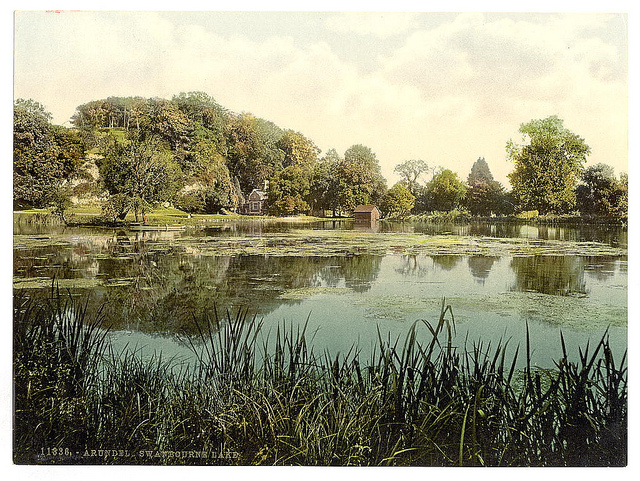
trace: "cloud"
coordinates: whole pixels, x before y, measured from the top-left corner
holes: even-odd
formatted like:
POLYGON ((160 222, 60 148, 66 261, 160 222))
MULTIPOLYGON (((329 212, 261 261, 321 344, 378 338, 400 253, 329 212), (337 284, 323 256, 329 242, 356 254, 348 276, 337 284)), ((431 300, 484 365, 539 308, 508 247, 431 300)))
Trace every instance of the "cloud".
POLYGON ((38 99, 64 122, 82 102, 109 96, 131 95, 170 97, 183 91, 202 90, 213 96, 220 104, 237 112, 246 110, 286 127, 301 131, 324 150, 334 147, 341 151, 356 143, 368 145, 379 155, 385 176, 393 177, 393 166, 409 158, 422 158, 434 165, 446 165, 465 177, 477 156, 486 157, 498 179, 504 180, 511 167, 504 160, 504 146, 524 121, 558 114, 569 128, 586 138, 598 160, 615 165, 618 172, 626 163, 626 53, 612 40, 610 16, 493 16, 463 13, 452 20, 418 28, 417 16, 398 14, 339 14, 327 20, 333 29, 377 36, 397 35, 384 51, 372 50, 376 68, 362 69, 357 59, 340 54, 339 46, 316 36, 301 39, 274 27, 274 33, 259 39, 244 31, 225 36, 205 23, 176 22, 163 15, 146 12, 125 14, 90 12, 52 18, 30 12, 16 32, 16 96, 38 99))
POLYGON ((418 14, 412 13, 402 13, 396 12, 392 13, 372 12, 344 12, 333 15, 327 18, 324 25, 331 30, 342 33, 354 33, 360 35, 371 35, 380 38, 388 38, 402 34, 418 26, 418 14))

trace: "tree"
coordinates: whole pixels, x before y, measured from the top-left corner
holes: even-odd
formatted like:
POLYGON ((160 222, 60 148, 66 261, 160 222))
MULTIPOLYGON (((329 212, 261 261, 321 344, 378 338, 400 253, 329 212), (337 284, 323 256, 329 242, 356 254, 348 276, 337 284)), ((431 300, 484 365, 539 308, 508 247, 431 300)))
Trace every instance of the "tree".
POLYGON ((396 217, 404 216, 408 214, 414 206, 415 202, 415 197, 404 183, 399 182, 392 186, 384 196, 381 205, 381 210, 385 216, 396 217))
POLYGON ((269 182, 268 193, 267 209, 269 213, 277 215, 291 215, 305 212, 309 210, 309 206, 305 199, 309 196, 309 174, 301 167, 297 165, 291 165, 277 173, 269 182))
POLYGON ((491 214, 500 212, 504 193, 504 189, 500 183, 495 181, 490 182, 476 181, 468 186, 465 197, 464 204, 473 215, 487 216, 491 214))
POLYGON ((171 153, 158 139, 151 137, 142 139, 135 137, 123 144, 114 143, 100 163, 99 168, 103 184, 111 196, 115 196, 118 207, 117 217, 122 220, 129 210, 134 210, 136 222, 140 213, 146 223, 146 213, 154 206, 161 202, 171 200, 179 189, 181 182, 181 172, 171 153))
POLYGON ((467 180, 468 188, 465 198, 465 205, 473 215, 480 215, 487 216, 491 214, 500 212, 504 194, 504 188, 499 182, 495 181, 487 163, 482 156, 474 162, 467 180))
POLYGON ((14 182, 13 197, 16 206, 47 207, 60 198, 66 184, 79 175, 85 152, 84 142, 75 130, 50 124, 51 115, 38 101, 19 99, 14 103, 13 148, 13 178, 14 182))
POLYGON ((180 204, 189 212, 217 213, 224 208, 235 210, 240 202, 239 193, 227 167, 226 160, 217 150, 215 143, 205 139, 199 139, 192 148, 190 176, 185 179, 189 181, 180 197, 180 204))
POLYGON ((479 157, 473 164, 469 175, 467 181, 468 185, 472 185, 478 182, 482 182, 488 184, 495 181, 486 161, 483 157, 479 157))
POLYGON ((418 184, 418 180, 421 175, 429 171, 430 169, 426 161, 420 160, 408 160, 394 167, 394 172, 401 175, 403 182, 408 188, 412 195, 416 196, 418 184))
POLYGON ((380 166, 375 154, 368 147, 361 145, 355 145, 346 150, 343 158, 336 168, 337 188, 337 200, 342 210, 351 211, 361 204, 379 203, 386 190, 386 181, 381 173, 380 166))
POLYGON ((626 217, 627 213, 628 196, 627 177, 623 174, 619 181, 615 176, 613 167, 602 163, 599 163, 595 165, 587 167, 581 174, 581 183, 576 188, 576 194, 580 213, 592 215, 626 217))
POLYGON ((523 140, 529 143, 519 145, 510 140, 506 147, 508 156, 515 164, 515 170, 508 175, 513 189, 513 193, 523 209, 536 210, 543 214, 569 212, 576 204, 575 189, 579 175, 590 149, 583 139, 563 126, 563 121, 555 115, 541 120, 533 120, 520 126, 519 132, 523 135, 523 140))
POLYGON ((250 114, 242 114, 234 117, 227 123, 225 133, 228 150, 228 164, 231 174, 238 178, 241 188, 245 193, 261 186, 277 172, 282 169, 284 154, 276 145, 283 133, 275 124, 257 118, 250 114))
POLYGON ((465 196, 467 189, 456 173, 448 169, 438 171, 427 185, 427 191, 429 199, 429 203, 431 210, 442 211, 448 211, 459 208, 465 196))
POLYGON ((317 161, 320 150, 313 142, 300 133, 292 130, 286 130, 281 138, 276 142, 276 146, 283 152, 284 156, 282 163, 283 167, 294 166, 299 166, 311 170, 317 161))
POLYGON ((188 135, 193 139, 206 140, 214 145, 217 152, 224 156, 228 155, 225 136, 225 127, 229 114, 226 110, 217 103, 214 98, 203 92, 194 92, 184 93, 184 92, 172 98, 171 103, 176 105, 179 110, 186 116, 190 123, 188 128, 192 131, 188 135))
POLYGON ((311 174, 309 200, 312 209, 329 210, 333 210, 334 216, 337 206, 337 190, 338 184, 336 180, 336 175, 337 167, 342 160, 335 149, 329 149, 324 157, 315 164, 311 174))

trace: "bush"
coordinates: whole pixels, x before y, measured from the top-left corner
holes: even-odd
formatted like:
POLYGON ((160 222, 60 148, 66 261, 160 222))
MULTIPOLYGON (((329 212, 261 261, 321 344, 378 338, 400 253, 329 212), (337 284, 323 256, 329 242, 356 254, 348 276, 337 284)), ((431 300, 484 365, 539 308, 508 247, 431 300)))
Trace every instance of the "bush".
POLYGON ((175 207, 178 209, 191 214, 195 213, 199 213, 203 212, 205 205, 204 199, 199 195, 193 192, 189 192, 182 194, 178 195, 174 203, 175 207))
POLYGON ((515 217, 519 219, 523 219, 527 220, 531 219, 536 218, 540 215, 539 214, 538 210, 534 210, 530 211, 525 211, 518 213, 515 217))

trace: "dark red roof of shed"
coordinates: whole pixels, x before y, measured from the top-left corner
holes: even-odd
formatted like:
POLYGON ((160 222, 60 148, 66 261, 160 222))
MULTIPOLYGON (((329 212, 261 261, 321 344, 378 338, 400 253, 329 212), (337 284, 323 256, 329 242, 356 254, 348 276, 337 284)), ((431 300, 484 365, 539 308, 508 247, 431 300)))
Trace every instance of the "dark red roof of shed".
POLYGON ((378 208, 374 205, 360 205, 356 207, 356 208, 353 212, 355 213, 373 212, 373 210, 378 208))

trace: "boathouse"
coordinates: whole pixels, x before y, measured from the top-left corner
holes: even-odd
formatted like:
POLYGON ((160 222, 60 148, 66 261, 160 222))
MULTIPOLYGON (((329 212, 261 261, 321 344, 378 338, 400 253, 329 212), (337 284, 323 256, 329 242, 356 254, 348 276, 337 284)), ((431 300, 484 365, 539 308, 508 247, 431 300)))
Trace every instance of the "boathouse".
POLYGON ((353 212, 354 221, 371 222, 380 219, 380 212, 378 208, 374 205, 359 205, 353 212))

